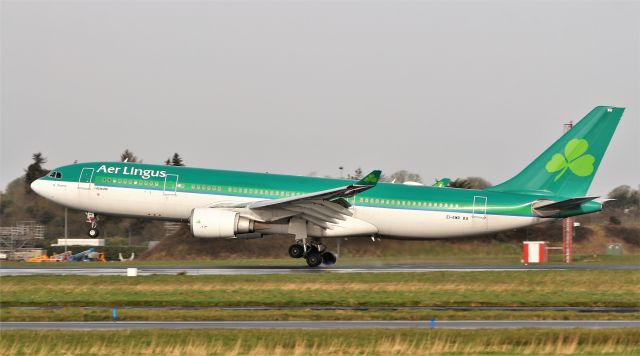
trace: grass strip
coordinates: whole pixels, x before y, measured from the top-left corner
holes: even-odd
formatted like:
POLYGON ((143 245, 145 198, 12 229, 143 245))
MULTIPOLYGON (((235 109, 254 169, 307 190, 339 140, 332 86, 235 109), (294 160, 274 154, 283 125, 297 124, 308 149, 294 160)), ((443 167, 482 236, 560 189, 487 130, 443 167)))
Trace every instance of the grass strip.
MULTIPOLYGON (((212 308, 194 310, 158 309, 117 309, 117 320, 122 321, 226 321, 249 320, 284 321, 319 320, 422 320, 427 321, 432 319, 441 320, 594 320, 640 320, 640 313, 630 313, 570 312, 564 311, 558 312, 550 311, 538 312, 520 311, 516 312, 508 311, 440 311, 418 310, 387 310, 383 311, 357 310, 224 310, 212 308)), ((0 322, 12 321, 112 321, 112 309, 100 309, 67 307, 58 309, 28 309, 6 308, 0 309, 0 322)))
POLYGON ((512 355, 517 354, 640 354, 640 329, 617 329, 595 330, 586 329, 554 330, 537 329, 495 330, 387 330, 382 329, 360 330, 272 330, 268 329, 224 330, 209 329, 205 330, 136 330, 114 331, 51 331, 3 330, 0 340, 0 348, 6 355, 25 355, 76 354, 107 355, 121 354, 134 355, 246 355, 295 355, 318 354, 345 355, 370 355, 398 353, 415 355, 436 354, 512 355))
POLYGON ((640 270, 561 270, 556 271, 451 272, 407 273, 374 273, 278 275, 194 276, 174 276, 166 275, 131 277, 117 276, 3 276, 0 285, 0 306, 180 306, 431 306, 573 306, 640 307, 640 270))

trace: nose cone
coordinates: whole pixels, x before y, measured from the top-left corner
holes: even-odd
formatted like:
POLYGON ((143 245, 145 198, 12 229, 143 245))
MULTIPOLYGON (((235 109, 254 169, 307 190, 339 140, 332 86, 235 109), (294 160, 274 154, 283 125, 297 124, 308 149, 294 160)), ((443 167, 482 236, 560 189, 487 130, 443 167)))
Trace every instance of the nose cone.
POLYGON ((44 187, 45 183, 40 179, 36 179, 38 180, 33 181, 30 186, 33 191, 42 196, 44 192, 44 187))

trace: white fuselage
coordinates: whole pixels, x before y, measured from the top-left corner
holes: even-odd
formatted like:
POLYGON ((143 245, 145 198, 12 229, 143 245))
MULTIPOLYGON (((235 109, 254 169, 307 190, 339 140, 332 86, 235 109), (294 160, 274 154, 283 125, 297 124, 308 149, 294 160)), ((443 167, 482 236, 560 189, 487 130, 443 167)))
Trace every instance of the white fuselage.
MULTIPOLYGON (((358 206, 356 199, 351 209, 353 217, 341 222, 336 229, 325 230, 317 229, 308 231, 311 236, 335 237, 362 235, 379 235, 400 238, 446 238, 482 234, 523 227, 550 220, 536 217, 418 210, 358 206)), ((187 221, 194 208, 213 206, 220 203, 239 203, 260 200, 255 198, 221 195, 180 192, 168 194, 161 190, 151 190, 136 188, 96 186, 92 183, 80 187, 78 183, 62 181, 44 181, 37 181, 39 193, 47 198, 70 208, 99 214, 146 218, 162 220, 187 221)))

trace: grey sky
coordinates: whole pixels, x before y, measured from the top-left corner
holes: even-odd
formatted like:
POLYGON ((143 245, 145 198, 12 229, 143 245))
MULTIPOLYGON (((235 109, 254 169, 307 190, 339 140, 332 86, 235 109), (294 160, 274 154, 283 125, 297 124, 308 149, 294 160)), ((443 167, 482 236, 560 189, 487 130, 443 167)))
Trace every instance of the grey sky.
POLYGON ((388 173, 404 168, 421 174, 428 183, 435 177, 481 176, 497 184, 518 172, 560 135, 564 121, 579 119, 596 105, 614 105, 628 108, 590 191, 600 195, 621 184, 640 184, 640 2, 595 2, 575 1, 404 2, 390 1, 220 2, 146 1, 130 2, 1 2, 1 188, 24 171, 33 152, 42 151, 49 159, 48 168, 77 161, 115 160, 126 147, 149 163, 160 163, 177 150, 190 166, 297 174, 339 175, 337 167, 343 165, 346 170, 379 168, 388 173))

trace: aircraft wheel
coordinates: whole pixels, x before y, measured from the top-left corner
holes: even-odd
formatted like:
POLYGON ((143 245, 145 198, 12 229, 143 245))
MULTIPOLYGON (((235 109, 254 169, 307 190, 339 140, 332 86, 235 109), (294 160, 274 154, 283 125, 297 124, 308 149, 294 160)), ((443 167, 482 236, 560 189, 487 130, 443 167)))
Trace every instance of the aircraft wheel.
POLYGON ((92 228, 88 230, 88 236, 91 238, 95 238, 99 236, 99 230, 96 228, 92 228))
POLYGON ((330 252, 324 252, 322 255, 323 264, 328 265, 332 265, 336 263, 337 262, 337 258, 336 255, 330 252))
POLYGON ((307 254, 305 258, 307 263, 309 267, 316 267, 323 263, 322 262, 322 256, 320 253, 316 252, 312 252, 307 254))
POLYGON ((288 252, 291 258, 300 258, 304 256, 304 251, 305 253, 303 246, 298 244, 294 244, 290 246, 288 252))

